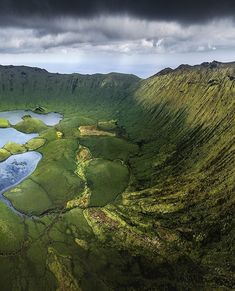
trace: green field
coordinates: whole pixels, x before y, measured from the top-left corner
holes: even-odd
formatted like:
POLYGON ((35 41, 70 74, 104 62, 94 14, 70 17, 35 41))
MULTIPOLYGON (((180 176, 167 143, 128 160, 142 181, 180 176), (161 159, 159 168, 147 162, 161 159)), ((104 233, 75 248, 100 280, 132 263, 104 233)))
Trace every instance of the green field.
MULTIPOLYGON (((233 259, 235 232, 234 224, 235 146, 235 78, 235 64, 210 63, 198 66, 182 67, 171 72, 158 74, 144 81, 135 76, 122 74, 70 75, 52 74, 38 68, 18 67, 0 67, 0 110, 31 109, 41 106, 48 112, 61 112, 64 118, 54 127, 47 126, 35 118, 26 118, 15 126, 17 130, 28 133, 39 133, 38 137, 24 145, 10 144, 0 151, 0 162, 16 152, 36 150, 43 156, 34 173, 21 183, 4 194, 16 209, 26 215, 18 216, 0 200, 0 276, 1 290, 28 290, 33 291, 52 290, 232 290, 235 285, 234 273, 235 263, 233 259), (109 136, 83 136, 79 130, 79 126, 94 126, 97 130, 113 133, 109 136)), ((0 120, 0 127, 12 126, 6 121, 0 120)))
POLYGON ((111 202, 115 200, 115 198, 125 190, 128 184, 129 179, 129 175, 128 168, 119 161, 111 161, 100 159, 95 159, 90 162, 86 169, 86 173, 85 173, 87 180, 88 185, 91 190, 90 206, 104 206, 111 202))

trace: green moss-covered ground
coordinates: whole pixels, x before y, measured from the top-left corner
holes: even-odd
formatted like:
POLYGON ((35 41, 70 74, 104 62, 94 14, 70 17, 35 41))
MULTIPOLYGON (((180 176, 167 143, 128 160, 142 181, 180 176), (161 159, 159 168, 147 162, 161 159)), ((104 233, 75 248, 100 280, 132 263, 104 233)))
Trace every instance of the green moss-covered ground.
POLYGON ((32 118, 31 116, 25 116, 22 121, 21 121, 13 127, 21 132, 28 133, 38 133, 48 128, 47 127, 41 120, 40 120, 36 118, 32 118))
POLYGON ((88 185, 91 190, 90 206, 104 206, 109 203, 113 201, 117 196, 123 192, 128 185, 129 175, 128 168, 119 161, 111 161, 100 159, 92 160, 86 168, 85 173, 88 185))
POLYGON ((0 118, 0 128, 8 128, 10 125, 8 121, 9 120, 6 120, 2 118, 0 118))

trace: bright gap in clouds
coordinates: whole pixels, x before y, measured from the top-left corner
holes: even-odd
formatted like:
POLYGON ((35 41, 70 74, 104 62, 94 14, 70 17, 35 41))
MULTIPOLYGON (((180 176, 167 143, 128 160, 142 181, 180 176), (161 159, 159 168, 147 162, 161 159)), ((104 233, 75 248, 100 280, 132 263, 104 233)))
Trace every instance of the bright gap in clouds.
POLYGON ((193 65, 201 63, 205 61, 211 61, 215 60, 223 62, 235 61, 235 52, 227 50, 228 51, 216 51, 211 53, 209 57, 206 53, 198 53, 194 54, 190 53, 184 54, 173 54, 149 55, 145 56, 141 55, 134 55, 130 56, 120 55, 114 57, 102 55, 89 55, 81 57, 75 54, 69 57, 66 57, 62 54, 58 54, 56 58, 54 54, 28 54, 0 55, 0 63, 3 65, 23 65, 43 68, 54 73, 76 73, 87 74, 102 73, 117 72, 130 74, 134 74, 142 78, 146 78, 167 67, 175 68, 181 64, 188 64, 193 65))

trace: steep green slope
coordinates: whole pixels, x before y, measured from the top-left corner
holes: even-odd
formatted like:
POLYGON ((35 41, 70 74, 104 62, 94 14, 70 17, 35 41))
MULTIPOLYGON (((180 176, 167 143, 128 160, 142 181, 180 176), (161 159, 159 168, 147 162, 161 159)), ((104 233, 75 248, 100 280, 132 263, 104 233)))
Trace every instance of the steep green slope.
MULTIPOLYGON (((19 195, 14 197, 14 188, 10 196, 17 200, 19 208, 29 212, 34 206, 41 215, 38 220, 21 219, 3 208, 1 221, 8 221, 6 225, 10 230, 21 224, 7 252, 4 248, 0 259, 2 273, 6 274, 4 279, 0 276, 4 290, 56 290, 94 290, 185 290, 216 290, 231 289, 235 287, 234 269, 235 263, 233 258, 235 241, 234 214, 235 164, 235 63, 225 64, 214 62, 192 67, 184 65, 174 70, 165 70, 146 80, 140 80, 136 76, 116 74, 84 76, 76 74, 70 75, 51 74, 38 68, 14 67, 0 67, 0 109, 31 108, 39 105, 65 113, 63 121, 54 128, 47 128, 40 135, 48 141, 40 150, 45 156, 32 178, 39 184, 35 185, 28 179, 19 186, 22 196, 31 197, 31 192, 37 192, 38 203, 30 199, 26 205, 19 195), (80 136, 79 126, 88 126, 92 128, 109 130, 117 136, 80 136), (40 191, 33 187, 42 185, 50 199, 48 203, 40 199, 40 191), (62 132, 63 139, 56 138, 56 131, 62 132), (103 201, 109 201, 114 192, 116 198, 108 204, 103 201), (63 168, 70 178, 62 177, 63 168), (113 191, 108 187, 118 184, 113 191), (59 173, 56 178, 56 162, 59 173), (93 205, 105 205, 100 208, 93 205), (129 184, 126 180, 129 174, 129 184), (16 277, 16 271, 21 270, 16 277), (78 179, 80 184, 75 186, 78 179)), ((4 238, 4 247, 10 240, 7 229, 2 227, 0 233, 4 238)))
POLYGON ((2 108, 11 104, 16 107, 24 106, 33 107, 38 104, 48 107, 52 107, 52 110, 60 110, 70 106, 75 105, 79 108, 88 108, 92 107, 94 112, 97 110, 97 114, 102 114, 102 111, 110 111, 114 110, 114 106, 118 105, 131 89, 140 79, 133 75, 128 75, 115 73, 111 73, 106 75, 100 74, 91 75, 71 74, 56 74, 48 73, 46 70, 21 66, 17 67, 11 66, 0 66, 0 100, 2 108))
MULTIPOLYGON (((230 258, 234 250, 234 215, 235 155, 235 64, 222 64, 215 62, 194 67, 182 66, 171 72, 161 73, 143 82, 133 96, 140 107, 132 114, 138 116, 137 122, 126 121, 134 139, 139 140, 141 147, 139 155, 131 158, 130 163, 135 179, 133 185, 135 192, 124 194, 122 202, 122 212, 124 216, 128 209, 128 219, 137 225, 145 220, 152 235, 158 234, 158 226, 166 228, 173 236, 177 232, 177 248, 181 249, 186 257, 196 261, 204 271, 210 269, 205 278, 213 281, 212 286, 228 285, 231 289, 234 283, 234 260, 230 258), (189 247, 190 252, 183 250, 181 239, 189 247), (154 220, 155 229, 151 226, 154 220)), ((173 242, 172 247, 173 253, 175 246, 173 242)))

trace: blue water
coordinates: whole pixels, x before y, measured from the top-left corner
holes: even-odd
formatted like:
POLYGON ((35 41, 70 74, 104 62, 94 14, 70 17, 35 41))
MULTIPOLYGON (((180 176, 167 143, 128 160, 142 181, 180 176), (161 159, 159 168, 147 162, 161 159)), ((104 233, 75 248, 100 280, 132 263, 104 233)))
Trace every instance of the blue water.
MULTIPOLYGON (((15 209, 11 203, 3 194, 5 192, 11 188, 16 186, 33 173, 42 157, 40 153, 33 151, 28 152, 11 156, 6 160, 0 163, 0 199, 17 214, 23 215, 15 209)), ((62 115, 57 113, 37 114, 31 111, 21 110, 12 111, 0 112, 0 118, 6 119, 13 125, 14 125, 21 121, 24 115, 30 115, 34 118, 37 118, 43 121, 47 126, 53 126, 59 123, 62 118, 62 115)), ((9 142, 15 142, 19 144, 24 144, 31 139, 38 136, 38 134, 27 134, 20 132, 13 128, 0 128, 0 149, 9 142)))
POLYGON ((7 198, 2 194, 11 188, 17 185, 33 173, 42 157, 40 153, 33 151, 28 152, 21 154, 13 155, 3 162, 0 163, 0 199, 7 205, 16 213, 21 214, 15 209, 7 198))
POLYGON ((2 147, 9 142, 14 142, 19 144, 23 144, 30 140, 30 139, 34 138, 38 136, 38 134, 27 134, 20 132, 13 128, 0 128, 0 148, 2 147))
POLYGON ((33 112, 29 110, 13 110, 15 111, 10 111, 0 112, 0 118, 3 118, 7 120, 13 125, 15 125, 22 120, 22 117, 26 115, 31 115, 31 117, 36 118, 42 121, 47 125, 49 126, 53 126, 57 124, 61 121, 63 117, 61 114, 53 112, 46 114, 38 114, 33 112))

